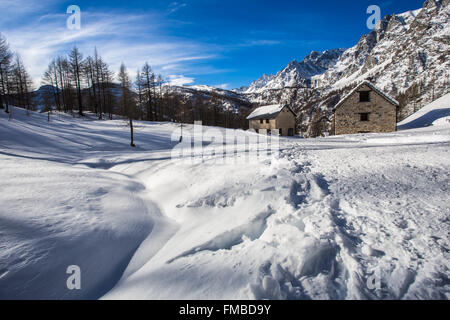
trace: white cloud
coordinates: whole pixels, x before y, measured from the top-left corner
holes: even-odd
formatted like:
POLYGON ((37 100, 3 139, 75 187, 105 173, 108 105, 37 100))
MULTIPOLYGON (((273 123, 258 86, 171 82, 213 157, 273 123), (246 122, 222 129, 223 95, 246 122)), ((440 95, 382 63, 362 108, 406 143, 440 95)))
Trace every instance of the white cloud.
POLYGON ((281 43, 280 41, 276 40, 253 40, 248 42, 248 44, 252 46, 266 46, 277 45, 281 43))
POLYGON ((168 14, 171 14, 181 9, 182 8, 186 7, 187 5, 186 3, 172 2, 169 6, 168 10, 168 14))
MULTIPOLYGON (((156 73, 163 73, 179 74, 202 69, 195 64, 209 60, 215 57, 210 46, 200 43, 172 37, 164 36, 164 23, 157 14, 136 15, 119 13, 94 13, 82 11, 82 30, 67 30, 66 25, 66 20, 69 15, 61 14, 46 14, 35 18, 33 22, 20 25, 14 28, 9 28, 0 21, 0 27, 10 43, 12 49, 18 52, 22 57, 36 84, 39 85, 40 79, 51 59, 60 54, 66 54, 76 44, 84 54, 92 54, 95 46, 105 61, 109 63, 114 71, 118 70, 122 60, 126 65, 131 73, 148 61, 156 73), (151 25, 147 21, 152 21, 151 25)), ((185 78, 177 76, 176 82, 185 84, 194 82, 193 78, 185 78)))
POLYGON ((282 44, 282 42, 277 40, 273 40, 261 39, 259 40, 245 40, 245 41, 232 46, 239 48, 240 47, 246 47, 265 46, 272 46, 282 44))
POLYGON ((231 86, 230 85, 229 83, 223 83, 225 84, 221 84, 214 86, 221 89, 227 89, 231 86))
POLYGON ((169 85, 178 86, 183 86, 185 85, 194 83, 195 79, 191 77, 186 77, 183 75, 169 75, 168 78, 168 83, 169 85))
POLYGON ((34 11, 39 10, 54 3, 57 0, 42 0, 38 1, 22 0, 0 0, 0 10, 8 10, 8 15, 13 14, 17 15, 27 13, 34 11))

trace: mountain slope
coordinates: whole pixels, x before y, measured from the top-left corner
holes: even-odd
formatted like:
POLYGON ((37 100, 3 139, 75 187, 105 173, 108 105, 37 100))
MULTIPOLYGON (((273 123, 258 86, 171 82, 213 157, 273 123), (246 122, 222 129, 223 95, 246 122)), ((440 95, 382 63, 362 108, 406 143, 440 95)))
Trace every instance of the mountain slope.
POLYGON ((398 124, 398 129, 401 130, 418 128, 432 125, 437 124, 437 125, 446 124, 450 124, 450 93, 449 93, 424 107, 422 109, 408 117, 398 124))
POLYGON ((401 118, 406 117, 422 106, 449 92, 450 62, 450 9, 449 0, 427 0, 421 9, 386 16, 374 31, 361 37, 356 45, 342 52, 338 49, 326 51, 320 54, 313 52, 300 63, 294 61, 272 78, 263 77, 246 91, 250 100, 264 104, 281 103, 290 103, 297 112, 306 132, 314 114, 319 111, 330 117, 333 105, 362 80, 368 79, 390 95, 395 97, 402 103, 401 118))

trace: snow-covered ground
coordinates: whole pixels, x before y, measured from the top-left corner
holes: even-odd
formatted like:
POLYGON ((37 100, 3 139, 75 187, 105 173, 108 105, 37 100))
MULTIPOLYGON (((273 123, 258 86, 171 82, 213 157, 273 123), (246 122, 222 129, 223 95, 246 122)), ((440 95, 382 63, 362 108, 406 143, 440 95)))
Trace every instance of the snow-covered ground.
POLYGON ((424 127, 432 125, 438 126, 442 125, 446 125, 450 124, 450 92, 442 97, 427 105, 398 124, 399 130, 411 129, 424 127))
MULTIPOLYGON (((230 134, 238 134, 237 150, 224 161, 220 154, 209 152, 223 146, 219 139, 201 144, 201 133, 194 131, 194 158, 172 158, 172 150, 177 145, 180 127, 166 123, 137 123, 136 136, 137 149, 128 148, 129 131, 122 121, 98 121, 91 119, 74 119, 67 115, 57 115, 47 124, 45 115, 33 113, 28 117, 16 108, 11 122, 0 109, 0 298, 38 298, 171 299, 450 299, 450 227, 450 126, 445 125, 405 130, 390 134, 369 134, 310 139, 280 139, 280 156, 264 152, 263 142, 251 143, 248 153, 242 142, 260 137, 254 133, 213 128, 202 128, 206 131, 227 134, 227 142, 233 141, 230 134), (76 264, 81 268, 82 290, 68 291, 66 268, 76 264), (202 145, 209 154, 200 159, 202 145)), ((184 126, 184 145, 193 126, 184 126)))

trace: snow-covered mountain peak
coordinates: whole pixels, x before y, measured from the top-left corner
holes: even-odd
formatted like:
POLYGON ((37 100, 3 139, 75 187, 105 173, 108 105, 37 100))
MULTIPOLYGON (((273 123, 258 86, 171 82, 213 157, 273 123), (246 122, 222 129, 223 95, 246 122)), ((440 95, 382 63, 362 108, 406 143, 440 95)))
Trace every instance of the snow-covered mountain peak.
POLYGON ((300 64, 301 65, 314 65, 314 66, 326 69, 327 68, 334 65, 338 59, 343 53, 347 49, 343 48, 339 48, 341 49, 335 49, 327 50, 323 52, 313 51, 307 56, 305 58, 300 64))
POLYGON ((285 87, 304 86, 309 86, 311 82, 311 78, 324 73, 327 69, 336 64, 339 58, 346 49, 334 49, 332 50, 327 50, 323 52, 313 51, 300 62, 296 60, 291 61, 286 67, 275 75, 264 75, 259 79, 253 82, 245 92, 248 93, 260 92, 265 90, 276 89, 280 89, 285 87))
POLYGON ((259 79, 252 82, 249 87, 246 88, 245 92, 255 92, 262 88, 266 86, 268 82, 272 80, 274 77, 274 75, 269 75, 263 74, 259 79))
POLYGON ((405 19, 405 23, 409 23, 416 18, 418 14, 422 11, 422 8, 415 10, 410 10, 401 14, 398 14, 396 15, 397 17, 405 19))

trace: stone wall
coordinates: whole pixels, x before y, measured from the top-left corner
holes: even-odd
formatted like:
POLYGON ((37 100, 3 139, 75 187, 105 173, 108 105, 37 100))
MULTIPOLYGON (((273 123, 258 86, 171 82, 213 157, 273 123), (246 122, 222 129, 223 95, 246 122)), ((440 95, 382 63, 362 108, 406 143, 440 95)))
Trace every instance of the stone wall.
POLYGON ((364 133, 369 132, 392 132, 396 131, 397 111, 397 107, 384 98, 383 96, 374 91, 369 87, 365 85, 347 98, 335 111, 334 118, 335 135, 364 133), (360 102, 359 91, 370 91, 370 102, 360 102), (369 113, 369 121, 361 121, 361 113, 369 113))
POLYGON ((284 108, 280 114, 274 119, 270 119, 268 124, 265 118, 261 124, 260 120, 249 120, 249 128, 257 131, 257 132, 261 129, 269 130, 282 129, 281 136, 288 136, 289 130, 290 128, 293 129, 295 135, 296 121, 295 117, 293 114, 288 108, 284 108))
POLYGON ((262 124, 261 125, 260 120, 250 120, 249 127, 251 129, 253 129, 257 131, 261 129, 271 130, 273 129, 277 129, 276 126, 276 119, 271 119, 270 118, 269 123, 266 123, 266 119, 264 119, 262 124))
POLYGON ((295 135, 296 127, 296 120, 294 114, 288 109, 290 108, 284 108, 282 112, 280 112, 280 113, 276 119, 276 123, 277 129, 282 129, 282 136, 288 136, 289 130, 290 128, 293 129, 295 135))

